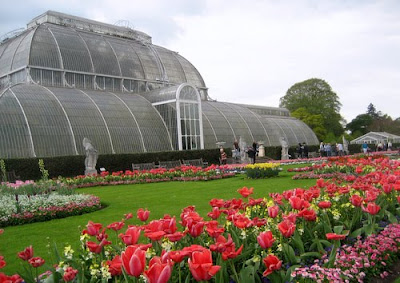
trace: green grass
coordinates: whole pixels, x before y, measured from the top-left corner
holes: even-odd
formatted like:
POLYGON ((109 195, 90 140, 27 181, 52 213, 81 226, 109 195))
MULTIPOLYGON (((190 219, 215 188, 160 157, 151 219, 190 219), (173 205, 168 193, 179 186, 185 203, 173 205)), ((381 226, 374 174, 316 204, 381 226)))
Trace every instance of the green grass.
MULTIPOLYGON (((213 198, 229 199, 242 197, 236 191, 243 186, 254 187, 254 198, 266 197, 271 192, 279 192, 298 187, 307 188, 315 184, 316 180, 292 180, 293 173, 282 172, 279 177, 261 180, 245 179, 244 175, 226 179, 203 182, 172 182, 98 187, 79 189, 79 193, 86 193, 99 196, 103 203, 108 205, 105 209, 92 213, 44 222, 4 228, 4 234, 0 236, 0 255, 4 256, 8 266, 1 270, 7 274, 15 274, 22 261, 16 257, 17 252, 30 245, 34 247, 35 256, 41 256, 50 264, 56 263, 51 259, 52 253, 47 246, 54 243, 58 246, 59 250, 66 244, 70 244, 76 249, 79 244, 79 237, 81 229, 86 225, 89 220, 107 225, 113 222, 121 220, 125 213, 131 212, 136 216, 136 210, 141 207, 150 209, 150 219, 158 219, 165 214, 176 215, 178 220, 182 208, 191 205, 195 205, 198 212, 206 219, 206 213, 210 211, 209 201, 213 198)), ((130 219, 129 225, 133 222, 139 224, 138 220, 130 219)), ((110 238, 115 240, 115 234, 110 232, 110 238)))

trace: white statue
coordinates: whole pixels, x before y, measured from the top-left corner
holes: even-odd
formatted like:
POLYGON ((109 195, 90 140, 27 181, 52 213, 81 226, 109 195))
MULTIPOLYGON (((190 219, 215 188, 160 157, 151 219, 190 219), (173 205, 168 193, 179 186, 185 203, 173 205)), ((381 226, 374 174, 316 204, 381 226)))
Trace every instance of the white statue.
POLYGON ((85 175, 88 175, 97 174, 96 166, 98 154, 97 155, 97 151, 93 146, 91 142, 88 138, 84 138, 83 141, 83 145, 85 149, 86 156, 85 161, 85 175))
POLYGON ((286 160, 290 158, 288 157, 290 157, 288 152, 289 148, 288 144, 284 137, 282 137, 281 136, 280 141, 282 147, 281 154, 281 160, 286 160))

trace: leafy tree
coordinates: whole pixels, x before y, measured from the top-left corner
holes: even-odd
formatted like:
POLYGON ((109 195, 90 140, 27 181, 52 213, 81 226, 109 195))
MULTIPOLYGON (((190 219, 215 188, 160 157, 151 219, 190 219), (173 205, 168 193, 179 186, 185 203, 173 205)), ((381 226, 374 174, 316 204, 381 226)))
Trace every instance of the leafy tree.
POLYGON ((350 130, 354 138, 354 136, 355 132, 359 132, 357 137, 365 134, 370 131, 369 127, 371 126, 373 122, 373 118, 371 115, 367 114, 360 114, 349 123, 346 126, 347 129, 350 130))
MULTIPOLYGON (((280 107, 285 107, 292 113, 300 108, 304 108, 311 115, 321 115, 322 119, 322 127, 325 131, 325 133, 331 132, 336 136, 340 136, 344 130, 341 122, 343 119, 339 113, 341 105, 337 94, 332 89, 330 85, 322 79, 313 78, 311 79, 297 83, 289 88, 285 96, 281 97, 280 102, 280 107)), ((308 123, 307 119, 304 120, 299 118, 312 128, 314 127, 308 123)), ((321 136, 317 136, 322 140, 325 139, 321 136)))
POLYGON ((303 107, 302 107, 290 113, 292 116, 302 121, 310 127, 314 132, 317 135, 318 139, 323 140, 327 132, 323 124, 323 118, 321 114, 315 115, 311 114, 303 107))
POLYGON ((359 115, 349 123, 346 126, 347 129, 351 131, 352 135, 354 138, 365 134, 371 131, 380 132, 388 132, 394 134, 400 135, 400 117, 394 120, 388 115, 378 111, 372 103, 370 103, 365 114, 361 114, 359 115))

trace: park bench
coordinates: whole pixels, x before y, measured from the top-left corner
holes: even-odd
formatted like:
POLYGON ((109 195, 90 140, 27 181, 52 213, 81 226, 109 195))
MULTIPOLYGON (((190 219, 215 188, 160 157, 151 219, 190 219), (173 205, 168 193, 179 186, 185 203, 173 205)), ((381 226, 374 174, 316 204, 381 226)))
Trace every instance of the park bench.
POLYGON ((4 177, 1 173, 0 176, 0 182, 7 182, 5 181, 11 182, 15 182, 15 181, 20 179, 20 176, 17 176, 14 170, 10 171, 7 171, 6 174, 6 179, 4 179, 4 177))
POLYGON ((154 169, 159 167, 156 164, 155 166, 155 162, 153 162, 150 163, 132 163, 132 169, 135 170, 149 170, 154 169))
POLYGON ((192 166, 201 167, 203 168, 208 166, 208 162, 204 162, 202 158, 198 158, 200 159, 183 160, 182 161, 183 164, 188 166, 192 166))
POLYGON ((172 161, 159 161, 159 167, 163 168, 170 169, 182 166, 182 164, 180 160, 176 160, 172 161))

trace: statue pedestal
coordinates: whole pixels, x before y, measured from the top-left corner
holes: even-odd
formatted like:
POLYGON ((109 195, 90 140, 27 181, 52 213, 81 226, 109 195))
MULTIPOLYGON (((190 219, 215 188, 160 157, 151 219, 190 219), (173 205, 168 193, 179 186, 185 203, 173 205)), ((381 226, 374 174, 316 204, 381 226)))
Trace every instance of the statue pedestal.
POLYGON ((259 147, 258 156, 261 157, 265 157, 265 149, 264 145, 260 144, 259 147))
POLYGON ((85 171, 85 175, 96 175, 96 177, 98 173, 96 169, 88 169, 88 167, 85 171))

